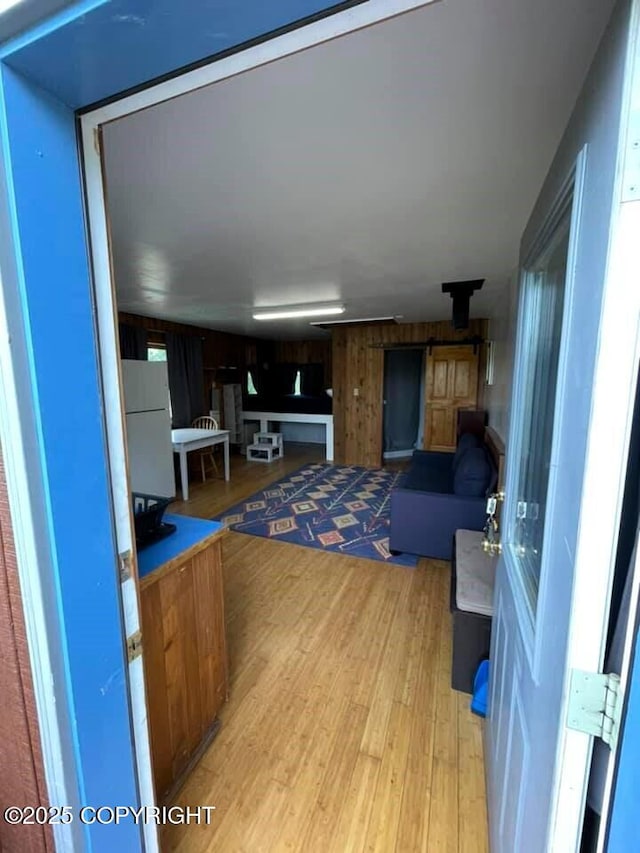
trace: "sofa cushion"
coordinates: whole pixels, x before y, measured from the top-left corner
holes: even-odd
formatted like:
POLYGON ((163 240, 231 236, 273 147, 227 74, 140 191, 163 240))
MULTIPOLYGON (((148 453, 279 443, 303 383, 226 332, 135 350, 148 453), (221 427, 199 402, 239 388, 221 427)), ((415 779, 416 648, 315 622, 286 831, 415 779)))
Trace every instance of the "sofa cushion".
POLYGON ((469 497, 480 497, 485 495, 493 477, 492 467, 485 451, 481 446, 476 448, 468 448, 461 457, 454 475, 454 481, 453 486, 454 494, 469 497))
POLYGON ((455 453, 453 457, 452 467, 452 471, 454 474, 462 458, 468 449, 481 447, 481 443, 479 439, 475 434, 469 433, 465 433, 460 436, 455 453))
POLYGON ((419 451, 415 451, 408 471, 402 479, 400 484, 402 488, 410 489, 428 492, 451 494, 453 486, 453 480, 451 468, 451 454, 442 454, 419 451))

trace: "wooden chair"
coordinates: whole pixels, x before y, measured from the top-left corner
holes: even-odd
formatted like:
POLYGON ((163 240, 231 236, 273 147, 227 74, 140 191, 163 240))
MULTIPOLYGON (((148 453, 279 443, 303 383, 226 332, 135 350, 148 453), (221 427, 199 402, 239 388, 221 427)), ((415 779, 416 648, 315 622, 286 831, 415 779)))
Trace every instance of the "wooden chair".
MULTIPOLYGON (((214 468, 216 476, 218 475, 218 467, 216 462, 214 453, 215 447, 211 446, 198 451, 200 458, 202 478, 203 482, 206 480, 206 469, 205 460, 208 459, 214 468)), ((215 418, 208 416, 202 416, 195 419, 192 423, 192 428, 215 430, 219 429, 218 423, 215 418)))

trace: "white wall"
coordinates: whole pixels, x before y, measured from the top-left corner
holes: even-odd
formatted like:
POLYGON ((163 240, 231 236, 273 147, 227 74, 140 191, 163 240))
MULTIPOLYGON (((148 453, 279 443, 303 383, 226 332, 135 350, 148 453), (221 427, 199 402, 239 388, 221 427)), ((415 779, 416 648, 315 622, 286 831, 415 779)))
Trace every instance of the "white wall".
POLYGON ((506 443, 508 434, 515 337, 515 328, 517 312, 518 273, 515 269, 505 288, 504 297, 496 311, 489 319, 488 340, 493 341, 494 367, 494 380, 493 385, 485 387, 485 407, 489 416, 489 423, 506 443))
POLYGON ((325 433, 326 429, 324 424, 286 423, 279 424, 279 430, 283 436, 283 440, 292 442, 307 443, 325 444, 325 433))

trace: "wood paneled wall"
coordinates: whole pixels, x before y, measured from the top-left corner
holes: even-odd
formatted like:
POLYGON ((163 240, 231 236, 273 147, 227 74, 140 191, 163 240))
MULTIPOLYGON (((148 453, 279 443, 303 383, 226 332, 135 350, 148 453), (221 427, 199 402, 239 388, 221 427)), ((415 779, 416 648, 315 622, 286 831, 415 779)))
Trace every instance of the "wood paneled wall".
POLYGON ((165 332, 169 331, 180 334, 200 336, 203 341, 203 356, 204 366, 203 389, 205 405, 203 412, 209 408, 210 392, 213 385, 225 382, 239 382, 244 385, 246 367, 265 359, 279 363, 323 363, 325 383, 330 388, 332 376, 332 339, 297 341, 266 341, 253 338, 165 320, 120 312, 119 322, 148 329, 149 343, 163 343, 165 332), (233 371, 221 368, 238 368, 233 371))
MULTIPOLYGON (((379 467, 382 457, 382 405, 384 366, 384 350, 374 345, 389 345, 423 341, 432 338, 443 340, 461 340, 472 335, 487 336, 488 320, 471 320, 469 329, 456 333, 449 321, 409 324, 374 324, 334 327, 332 335, 333 349, 333 399, 335 458, 338 463, 379 467), (358 396, 353 395, 354 389, 358 389, 358 396)), ((481 380, 484 376, 484 347, 482 347, 479 371, 481 380)), ((478 407, 482 406, 483 380, 480 381, 478 407)))
POLYGON ((326 387, 331 387, 332 377, 332 340, 329 338, 316 340, 298 341, 280 341, 275 343, 275 360, 279 363, 291 363, 302 364, 321 363, 324 367, 324 378, 326 387))

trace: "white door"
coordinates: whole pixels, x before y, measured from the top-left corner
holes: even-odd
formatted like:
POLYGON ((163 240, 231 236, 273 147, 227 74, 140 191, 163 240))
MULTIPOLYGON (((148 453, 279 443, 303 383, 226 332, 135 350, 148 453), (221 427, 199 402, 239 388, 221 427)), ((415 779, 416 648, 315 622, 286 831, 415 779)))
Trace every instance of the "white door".
POLYGON ((502 510, 503 552, 497 570, 491 657, 490 705, 486 745, 491 846, 494 853, 536 853, 547 850, 569 853, 578 849, 592 742, 588 736, 566 728, 568 684, 571 668, 597 670, 601 664, 638 359, 638 234, 630 233, 623 212, 626 195, 636 185, 630 174, 633 146, 631 97, 632 65, 638 30, 638 2, 619 3, 522 241, 518 323, 507 461, 506 499, 502 510))

